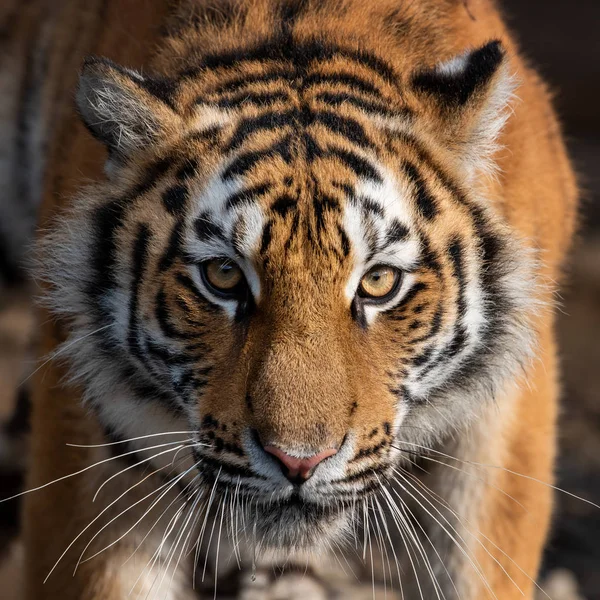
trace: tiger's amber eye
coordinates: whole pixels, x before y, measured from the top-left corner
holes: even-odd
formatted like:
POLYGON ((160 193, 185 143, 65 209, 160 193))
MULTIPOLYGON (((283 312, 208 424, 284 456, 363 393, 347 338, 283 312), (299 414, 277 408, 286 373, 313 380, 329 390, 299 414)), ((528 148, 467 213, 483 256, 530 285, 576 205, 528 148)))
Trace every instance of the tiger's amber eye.
POLYGON ((203 268, 206 281, 212 288, 219 292, 227 294, 233 292, 243 280, 244 276, 240 268, 234 263, 226 259, 214 259, 204 263, 203 268))
POLYGON ((359 295, 366 298, 382 299, 391 294, 396 290, 400 277, 400 273, 396 268, 385 266, 376 266, 366 273, 361 280, 359 288, 359 295))

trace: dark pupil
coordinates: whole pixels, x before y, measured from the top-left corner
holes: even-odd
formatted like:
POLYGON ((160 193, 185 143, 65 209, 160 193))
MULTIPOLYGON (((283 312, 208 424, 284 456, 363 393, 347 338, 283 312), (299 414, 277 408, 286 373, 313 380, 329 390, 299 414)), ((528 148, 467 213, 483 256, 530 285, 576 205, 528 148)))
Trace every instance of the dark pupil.
POLYGON ((382 278, 382 276, 381 272, 377 271, 374 271, 371 276, 374 281, 377 282, 382 278))

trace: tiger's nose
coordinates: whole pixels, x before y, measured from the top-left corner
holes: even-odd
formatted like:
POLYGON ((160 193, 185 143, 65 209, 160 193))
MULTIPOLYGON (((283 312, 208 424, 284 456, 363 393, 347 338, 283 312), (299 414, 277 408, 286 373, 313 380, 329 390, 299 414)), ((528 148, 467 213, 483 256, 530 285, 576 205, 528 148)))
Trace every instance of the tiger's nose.
POLYGON ((269 445, 264 447, 265 451, 275 457, 278 461, 284 474, 290 482, 297 484, 301 484, 310 478, 314 471, 315 467, 326 459, 336 454, 338 449, 330 448, 307 458, 298 458, 290 456, 278 447, 269 445))

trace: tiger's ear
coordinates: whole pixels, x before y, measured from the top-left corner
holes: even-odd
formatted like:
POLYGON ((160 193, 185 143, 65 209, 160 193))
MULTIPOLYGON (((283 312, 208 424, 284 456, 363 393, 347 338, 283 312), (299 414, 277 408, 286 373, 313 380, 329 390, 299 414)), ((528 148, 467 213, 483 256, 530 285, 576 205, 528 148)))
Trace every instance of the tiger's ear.
POLYGON ((169 104, 167 82, 145 77, 136 71, 124 68, 107 59, 93 57, 85 60, 81 73, 76 98, 77 107, 84 123, 93 135, 108 147, 111 160, 124 161, 137 151, 165 136, 174 127, 178 117, 169 104))
POLYGON ((507 56, 499 41, 493 41, 478 49, 469 51, 448 61, 440 63, 433 68, 417 72, 411 82, 413 92, 417 95, 419 102, 434 112, 435 135, 442 135, 446 144, 452 149, 471 173, 482 170, 489 171, 495 169, 490 160, 497 147, 497 139, 510 113, 509 105, 516 87, 515 79, 509 72, 507 56))

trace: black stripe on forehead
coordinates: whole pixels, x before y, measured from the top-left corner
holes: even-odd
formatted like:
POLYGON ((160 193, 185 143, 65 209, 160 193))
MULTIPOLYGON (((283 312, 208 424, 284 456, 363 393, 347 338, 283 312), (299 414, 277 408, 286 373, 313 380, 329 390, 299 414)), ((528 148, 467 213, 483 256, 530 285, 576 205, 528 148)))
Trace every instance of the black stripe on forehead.
POLYGON ((414 186, 415 190, 417 208, 420 214, 428 220, 434 219, 437 215, 439 211, 436 201, 428 190, 424 180, 416 166, 412 163, 404 160, 401 164, 401 168, 403 172, 414 186))
POLYGON ((264 149, 245 152, 236 157, 223 173, 222 180, 228 180, 245 175, 264 160, 268 160, 280 156, 286 163, 290 163, 292 159, 291 150, 291 137, 287 136, 264 149))
POLYGON ((229 51, 218 53, 208 54, 201 58, 196 65, 183 71, 180 75, 183 78, 192 78, 207 69, 229 68, 247 63, 262 61, 285 61, 297 68, 304 69, 315 63, 320 63, 337 58, 341 58, 366 68, 387 82, 396 85, 398 80, 395 72, 392 66, 374 54, 361 49, 350 49, 330 44, 323 40, 302 42, 298 42, 287 33, 250 47, 242 47, 229 51))
POLYGON ((307 153, 310 161, 316 158, 334 158, 341 162, 344 166, 353 171, 356 176, 363 179, 369 179, 377 183, 382 183, 382 179, 376 168, 367 160, 354 152, 337 147, 329 147, 325 149, 320 148, 310 136, 306 136, 307 153))

